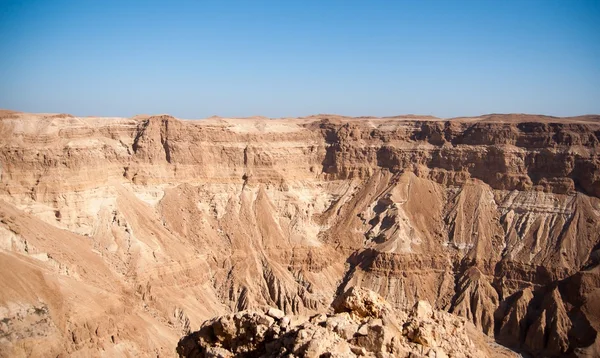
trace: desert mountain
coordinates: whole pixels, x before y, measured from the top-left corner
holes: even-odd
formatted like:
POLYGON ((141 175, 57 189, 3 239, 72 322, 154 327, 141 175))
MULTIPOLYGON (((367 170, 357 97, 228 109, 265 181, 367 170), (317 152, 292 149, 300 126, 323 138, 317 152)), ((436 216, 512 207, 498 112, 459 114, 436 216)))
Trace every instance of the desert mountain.
MULTIPOLYGON (((380 294, 395 317, 409 323, 418 307, 431 305, 430 319, 465 321, 503 346, 534 356, 596 356, 600 354, 600 146, 600 116, 562 118, 513 114, 449 119, 413 116, 351 118, 327 115, 272 120, 267 118, 183 120, 166 115, 128 118, 77 117, 64 114, 30 114, 2 110, 0 122, 0 356, 174 356, 180 339, 225 317, 232 320, 265 318, 270 306, 295 319, 328 312, 330 305, 360 287, 380 294)), ((345 313, 339 310, 305 324, 337 339, 326 322, 345 313)), ((465 325, 456 339, 484 340, 465 325)), ((339 343, 348 349, 363 347, 350 339, 339 343)), ((373 328, 381 317, 372 317, 359 322, 373 328)), ((288 329, 300 335, 301 327, 288 329)))

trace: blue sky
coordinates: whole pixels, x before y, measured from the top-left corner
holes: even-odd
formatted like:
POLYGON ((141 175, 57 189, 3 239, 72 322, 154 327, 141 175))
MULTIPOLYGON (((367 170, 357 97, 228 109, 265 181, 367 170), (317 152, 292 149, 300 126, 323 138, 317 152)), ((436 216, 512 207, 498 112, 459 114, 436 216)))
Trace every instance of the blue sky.
POLYGON ((0 107, 31 112, 63 112, 78 115, 130 116, 141 113, 167 113, 184 118, 201 118, 211 116, 300 116, 318 113, 336 113, 348 115, 393 115, 407 113, 429 114, 444 117, 512 112, 539 113, 561 116, 600 113, 600 1, 571 0, 383 1, 68 1, 0 1, 0 107))

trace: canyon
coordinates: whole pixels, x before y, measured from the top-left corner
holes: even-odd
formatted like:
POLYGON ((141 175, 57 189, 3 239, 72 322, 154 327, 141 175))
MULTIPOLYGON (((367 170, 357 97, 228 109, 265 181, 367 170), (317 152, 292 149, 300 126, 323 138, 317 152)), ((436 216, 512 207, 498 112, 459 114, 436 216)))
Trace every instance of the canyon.
POLYGON ((489 340, 524 355, 594 357, 600 353, 600 115, 563 118, 521 114, 496 114, 450 119, 410 115, 384 118, 319 115, 300 118, 211 118, 187 121, 167 115, 139 115, 131 118, 79 117, 67 114, 34 114, 3 110, 0 116, 0 356, 176 356, 178 344, 215 322, 215 317, 265 317, 265 306, 317 326, 339 318, 332 304, 357 288, 378 294, 398 320, 415 318, 405 312, 431 306, 432 315, 446 321, 461 320, 467 335, 477 341, 489 340))

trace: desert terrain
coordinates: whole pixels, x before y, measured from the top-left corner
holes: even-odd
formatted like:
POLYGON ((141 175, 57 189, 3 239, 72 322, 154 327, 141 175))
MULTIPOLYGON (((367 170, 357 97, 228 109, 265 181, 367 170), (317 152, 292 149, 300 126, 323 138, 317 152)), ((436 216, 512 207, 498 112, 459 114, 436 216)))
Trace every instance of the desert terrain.
MULTIPOLYGON (((352 117, 321 115, 299 118, 210 118, 199 120, 178 119, 168 115, 141 115, 130 118, 78 117, 67 114, 34 114, 0 110, 0 357, 174 356, 203 349, 191 342, 201 329, 212 329, 219 317, 282 329, 280 313, 268 316, 268 307, 305 325, 288 330, 299 337, 302 330, 321 333, 339 354, 367 355, 375 346, 359 337, 404 327, 408 330, 390 335, 406 336, 424 356, 454 356, 443 337, 421 339, 411 328, 422 318, 426 329, 443 332, 465 347, 464 356, 508 354, 500 345, 527 356, 600 356, 600 116, 558 117, 517 114, 442 119, 428 116, 352 117), (356 314, 357 306, 340 309, 339 301, 356 291, 383 305, 385 313, 356 314), (340 319, 357 331, 358 338, 336 330, 340 319)), ((322 354, 321 347, 302 347, 296 355, 322 354)))

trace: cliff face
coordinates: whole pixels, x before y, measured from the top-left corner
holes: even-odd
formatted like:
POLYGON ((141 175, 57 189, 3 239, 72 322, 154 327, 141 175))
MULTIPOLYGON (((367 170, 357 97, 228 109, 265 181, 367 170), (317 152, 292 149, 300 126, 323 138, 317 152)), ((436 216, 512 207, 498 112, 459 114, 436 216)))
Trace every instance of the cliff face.
POLYGON ((128 351, 173 355, 178 338, 212 316, 268 305, 298 316, 325 310, 338 295, 356 285, 378 292, 397 310, 409 309, 422 299, 437 308, 466 318, 485 333, 513 349, 543 355, 599 353, 600 305, 600 117, 560 118, 518 115, 496 115, 448 120, 428 118, 349 118, 326 116, 279 120, 214 118, 188 122, 168 116, 124 118, 78 118, 67 115, 34 115, 3 111, 0 120, 0 261, 3 268, 0 293, 0 351, 4 354, 121 354, 128 351))

